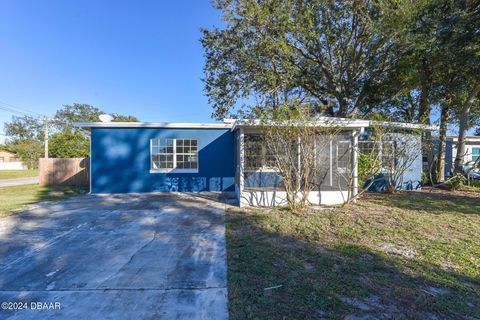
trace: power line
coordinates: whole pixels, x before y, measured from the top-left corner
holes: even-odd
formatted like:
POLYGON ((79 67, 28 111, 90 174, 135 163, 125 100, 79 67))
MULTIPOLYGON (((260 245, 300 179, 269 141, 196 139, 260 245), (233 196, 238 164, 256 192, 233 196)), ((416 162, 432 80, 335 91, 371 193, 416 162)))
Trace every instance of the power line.
POLYGON ((20 111, 21 112, 27 112, 33 114, 40 115, 38 116, 42 116, 44 115, 37 112, 29 110, 29 109, 17 106, 1 101, 0 100, 0 104, 2 104, 6 106, 10 109, 16 109, 20 111))
POLYGON ((2 110, 16 114, 24 115, 28 116, 32 116, 33 115, 22 111, 19 111, 11 108, 5 107, 0 105, 0 110, 2 110))

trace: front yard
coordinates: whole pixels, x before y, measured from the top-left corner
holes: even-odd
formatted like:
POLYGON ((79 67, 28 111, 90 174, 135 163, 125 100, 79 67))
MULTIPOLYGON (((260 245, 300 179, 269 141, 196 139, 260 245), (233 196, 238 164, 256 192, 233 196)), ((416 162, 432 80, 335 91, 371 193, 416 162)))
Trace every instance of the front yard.
POLYGON ((24 209, 27 205, 42 201, 52 201, 65 199, 69 197, 85 193, 86 189, 75 187, 62 186, 54 187, 42 187, 37 184, 30 184, 28 185, 23 185, 4 187, 0 187, 0 217, 7 216, 24 209))
POLYGON ((40 172, 36 169, 30 169, 26 170, 0 170, 0 180, 3 179, 10 179, 23 178, 34 177, 38 177, 39 173, 40 172))
POLYGON ((338 208, 318 209, 307 214, 295 215, 281 209, 231 209, 227 216, 228 268, 229 307, 231 319, 303 319, 307 318, 330 319, 475 319, 480 315, 480 194, 471 192, 456 193, 440 192, 411 192, 392 195, 368 194, 357 204, 338 208))

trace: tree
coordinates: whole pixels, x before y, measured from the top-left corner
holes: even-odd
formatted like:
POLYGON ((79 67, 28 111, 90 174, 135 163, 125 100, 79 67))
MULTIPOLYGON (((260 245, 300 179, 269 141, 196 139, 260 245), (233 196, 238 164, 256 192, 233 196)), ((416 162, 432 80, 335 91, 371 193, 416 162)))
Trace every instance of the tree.
MULTIPOLYGON (((325 156, 332 142, 341 130, 339 126, 312 115, 308 106, 300 106, 297 102, 263 110, 259 114, 263 132, 262 140, 272 161, 271 165, 275 168, 282 180, 282 184, 285 189, 286 203, 290 210, 302 210, 310 204, 308 198, 311 191, 318 190, 321 183, 320 173, 331 162, 325 156)), ((351 154, 347 154, 344 158, 349 158, 351 154)))
POLYGON ((26 164, 29 169, 33 169, 38 167, 38 160, 43 154, 44 149, 42 144, 36 140, 32 139, 24 139, 20 140, 16 140, 15 143, 7 145, 7 149, 13 152, 18 155, 24 164, 26 164))
MULTIPOLYGON (((88 132, 74 127, 74 122, 95 122, 99 121, 98 116, 105 113, 100 109, 90 105, 74 103, 73 105, 66 105, 57 111, 51 121, 50 131, 49 156, 54 157, 84 157, 89 155, 90 139, 88 132)), ((35 162, 35 168, 39 157, 43 154, 45 127, 44 119, 39 117, 33 117, 29 116, 19 117, 14 116, 11 122, 5 124, 5 133, 7 137, 7 144, 12 151, 16 152, 27 165, 32 166, 35 162)), ((132 122, 139 121, 136 117, 128 115, 112 114, 114 121, 123 122, 127 121, 132 122)))
POLYGON ((49 156, 55 158, 65 158, 84 157, 88 157, 90 153, 89 147, 89 141, 82 133, 78 131, 74 131, 70 129, 66 129, 64 132, 60 132, 54 133, 51 137, 49 141, 49 156))
MULTIPOLYGON (((62 158, 77 157, 85 157, 89 155, 90 143, 90 138, 88 132, 78 128, 74 127, 74 122, 98 122, 100 114, 106 114, 101 110, 91 105, 74 103, 73 105, 65 105, 55 113, 53 121, 56 131, 51 137, 49 146, 50 152, 50 156, 62 158)), ((130 115, 123 115, 112 113, 115 122, 135 122, 139 120, 135 117, 130 115)))
MULTIPOLYGON (((99 122, 99 115, 105 114, 105 112, 91 105, 85 104, 74 103, 73 105, 65 105, 55 113, 53 120, 54 125, 57 131, 64 131, 67 129, 72 129, 76 130, 73 125, 74 122, 99 122)), ((113 112, 112 116, 115 122, 135 122, 139 120, 135 117, 130 115, 122 115, 114 113, 113 112)))
POLYGON ((241 104, 248 107, 280 106, 293 99, 310 106, 320 113, 344 117, 354 117, 367 101, 376 95, 394 68, 395 58, 391 51, 392 44, 378 32, 381 15, 375 1, 269 0, 259 2, 255 0, 238 0, 226 1, 216 0, 216 8, 222 11, 226 27, 222 29, 203 30, 202 43, 206 51, 205 78, 205 90, 214 108, 214 117, 221 118, 235 111, 235 107, 241 104))
POLYGON ((441 28, 438 35, 441 42, 441 46, 445 54, 445 59, 452 71, 458 75, 457 88, 457 98, 462 101, 458 108, 459 112, 459 131, 456 158, 455 156, 455 172, 463 172, 464 168, 465 142, 466 134, 472 123, 471 112, 477 98, 480 93, 480 79, 478 76, 480 73, 480 38, 478 35, 478 28, 480 25, 480 2, 473 0, 467 0, 457 1, 451 0, 440 3, 446 14, 441 28))
POLYGON ((43 121, 39 117, 27 116, 18 117, 13 115, 11 123, 5 123, 4 130, 8 140, 10 144, 16 141, 27 140, 31 140, 39 142, 43 141, 44 133, 44 125, 43 121))

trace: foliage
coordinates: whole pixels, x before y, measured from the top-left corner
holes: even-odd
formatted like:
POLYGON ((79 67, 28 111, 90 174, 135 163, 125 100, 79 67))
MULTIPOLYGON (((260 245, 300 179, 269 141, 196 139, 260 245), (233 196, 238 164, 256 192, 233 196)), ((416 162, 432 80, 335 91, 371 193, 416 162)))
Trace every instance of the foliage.
POLYGON ((49 156, 55 158, 65 158, 84 157, 88 157, 90 152, 89 147, 90 149, 89 139, 85 137, 82 133, 78 131, 74 131, 68 128, 63 132, 54 133, 51 137, 49 141, 49 156))
MULTIPOLYGON (((68 129, 72 130, 74 122, 98 122, 100 114, 105 114, 105 112, 96 107, 86 104, 75 103, 72 105, 65 105, 55 113, 53 122, 58 131, 62 132, 66 132, 68 129)), ((139 120, 136 117, 128 115, 120 115, 113 112, 112 117, 114 118, 113 122, 135 122, 139 120)))
MULTIPOLYGON (((55 116, 49 122, 49 157, 84 157, 89 155, 90 139, 88 132, 74 127, 73 122, 94 122, 99 121, 98 116, 105 113, 100 109, 90 105, 74 103, 73 105, 65 105, 55 113, 55 116)), ((19 155, 22 160, 31 168, 36 168, 38 160, 43 154, 45 127, 45 118, 28 116, 20 117, 13 116, 11 123, 5 123, 5 133, 7 137, 7 148, 19 155)), ((112 115, 117 122, 134 122, 139 120, 136 117, 128 115, 121 115, 113 113, 112 115)))
POLYGON ((380 172, 381 166, 380 160, 377 153, 373 150, 366 152, 360 151, 358 161, 358 179, 359 187, 362 188, 364 187, 367 181, 374 179, 376 174, 380 172))
POLYGON ((4 128, 5 134, 10 143, 14 143, 21 140, 31 140, 39 142, 43 141, 44 137, 44 124, 43 120, 37 117, 29 116, 23 116, 21 117, 13 116, 11 122, 5 123, 4 128))
POLYGON ((319 174, 322 168, 324 157, 321 157, 336 135, 338 128, 316 117, 312 117, 309 107, 304 107, 295 103, 291 105, 285 104, 280 107, 267 109, 259 114, 261 121, 264 137, 264 142, 269 154, 274 158, 275 167, 281 177, 286 193, 286 200, 289 208, 294 211, 305 209, 308 204, 308 196, 311 190, 319 187, 319 174))
POLYGON ((459 173, 455 173, 451 178, 449 178, 446 184, 453 190, 458 190, 463 186, 466 184, 467 180, 463 174, 459 173))
POLYGON ((270 105, 281 105, 290 100, 304 101, 306 106, 310 106, 316 111, 325 114, 341 116, 354 116, 367 100, 373 101, 389 74, 394 70, 395 58, 391 51, 391 44, 386 38, 379 35, 378 31, 381 14, 374 1, 270 0, 259 2, 255 0, 240 0, 224 1, 218 0, 215 7, 222 11, 226 27, 222 29, 203 30, 202 43, 206 51, 205 78, 205 90, 214 108, 214 117, 220 118, 234 111, 235 106, 242 104, 251 107, 265 108, 270 105))
POLYGON ((13 144, 8 145, 8 149, 18 155, 24 164, 30 169, 34 169, 38 168, 38 159, 44 154, 44 149, 42 144, 36 140, 32 139, 24 139, 20 140, 16 140, 13 144))

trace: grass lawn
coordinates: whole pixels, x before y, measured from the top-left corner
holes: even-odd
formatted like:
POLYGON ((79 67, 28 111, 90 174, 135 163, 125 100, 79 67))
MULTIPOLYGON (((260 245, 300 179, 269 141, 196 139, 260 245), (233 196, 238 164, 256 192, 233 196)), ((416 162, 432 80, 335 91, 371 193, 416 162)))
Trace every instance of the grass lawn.
POLYGON ((26 177, 38 177, 39 172, 36 169, 32 170, 0 170, 0 180, 3 179, 28 178, 26 177))
POLYGON ((28 185, 24 185, 4 187, 0 187, 0 217, 9 215, 24 209, 26 205, 42 201, 51 201, 64 199, 73 196, 81 194, 86 192, 86 190, 78 187, 41 187, 36 184, 32 184, 28 185))
POLYGON ((230 209, 227 215, 228 275, 229 308, 231 319, 452 319, 479 319, 480 311, 480 193, 438 191, 433 193, 421 192, 401 193, 393 195, 367 194, 358 204, 337 208, 320 209, 299 215, 280 209, 230 209))

